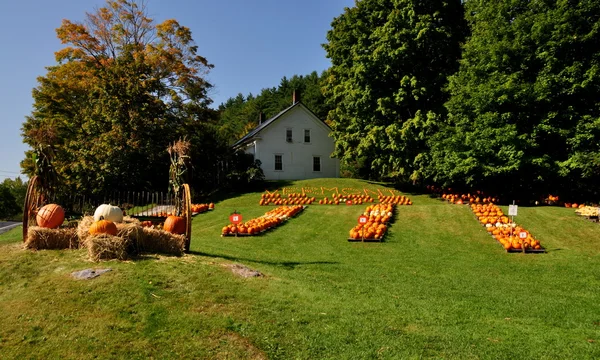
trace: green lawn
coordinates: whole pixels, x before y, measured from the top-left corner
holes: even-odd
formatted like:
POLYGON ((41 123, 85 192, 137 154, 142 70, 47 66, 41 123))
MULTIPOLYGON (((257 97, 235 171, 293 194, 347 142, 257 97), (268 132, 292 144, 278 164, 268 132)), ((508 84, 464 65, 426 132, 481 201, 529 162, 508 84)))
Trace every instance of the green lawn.
MULTIPOLYGON (((396 359, 401 358, 549 358, 600 358, 600 226, 576 216, 573 210, 555 207, 519 208, 517 222, 532 232, 547 250, 546 254, 507 254, 480 226, 467 206, 451 205, 425 195, 409 194, 415 205, 400 207, 384 243, 347 243, 348 232, 365 206, 312 205, 293 220, 261 237, 223 238, 218 235, 235 209, 248 220, 273 208, 257 206, 261 193, 251 193, 217 202, 214 211, 198 215, 193 221, 192 253, 181 258, 150 255, 136 261, 89 263, 85 251, 25 251, 20 248, 20 227, 0 237, 0 357, 5 358, 164 358, 396 359), (90 267, 110 267, 114 270, 92 281, 74 281, 69 273, 90 267), (240 263, 264 273, 266 277, 245 279, 234 276, 225 264, 240 263)), ((379 185, 348 179, 320 179, 283 185, 296 188, 330 189, 375 189, 379 185)))

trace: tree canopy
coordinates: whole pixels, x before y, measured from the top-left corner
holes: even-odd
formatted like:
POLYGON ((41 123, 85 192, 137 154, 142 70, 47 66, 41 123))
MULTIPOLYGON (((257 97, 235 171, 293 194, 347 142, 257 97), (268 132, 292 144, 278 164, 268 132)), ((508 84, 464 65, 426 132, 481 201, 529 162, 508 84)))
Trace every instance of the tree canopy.
MULTIPOLYGON (((169 143, 185 135, 204 137, 214 119, 214 114, 207 108, 211 101, 207 94, 211 86, 204 77, 212 67, 205 58, 199 55, 190 30, 173 19, 157 24, 148 17, 145 4, 127 0, 108 0, 105 6, 87 14, 83 24, 64 19, 57 31, 58 37, 66 47, 56 52, 56 64, 47 68, 47 75, 38 78, 39 85, 33 90, 34 109, 23 125, 22 132, 25 142, 33 148, 45 148, 52 154, 52 164, 63 187, 80 192, 95 192, 136 187, 140 189, 167 188, 169 163, 166 149, 169 143)), ((36 172, 31 150, 21 165, 29 176, 36 172)))
POLYGON ((505 1, 467 1, 465 7, 472 34, 464 47, 459 73, 450 78, 449 85, 448 117, 441 129, 431 140, 431 162, 428 175, 436 182, 447 185, 460 184, 516 194, 537 194, 560 193, 580 196, 594 192, 600 179, 600 47, 600 3, 592 0, 564 1, 505 1))
POLYGON ((437 113, 441 111, 447 98, 443 91, 448 76, 457 71, 460 54, 460 42, 464 40, 465 28, 463 9, 460 0, 361 0, 338 17, 334 19, 324 47, 332 64, 325 77, 324 88, 327 102, 332 108, 327 119, 332 123, 334 137, 336 142, 335 153, 346 167, 358 169, 357 176, 379 179, 391 179, 401 181, 421 179, 422 159, 428 152, 426 140, 435 125, 437 113))
POLYGON ((22 181, 18 176, 15 180, 7 178, 2 182, 0 184, 0 219, 5 219, 13 217, 22 212, 22 208, 27 189, 27 183, 22 181))

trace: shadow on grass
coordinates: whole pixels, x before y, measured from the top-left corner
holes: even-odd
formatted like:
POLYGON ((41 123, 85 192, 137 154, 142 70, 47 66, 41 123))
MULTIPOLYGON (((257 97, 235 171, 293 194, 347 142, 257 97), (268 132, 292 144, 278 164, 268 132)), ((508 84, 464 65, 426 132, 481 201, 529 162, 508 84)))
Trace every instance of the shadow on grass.
POLYGON ((283 261, 280 262, 276 261, 268 261, 246 258, 225 255, 219 254, 214 254, 206 253, 198 251, 188 251, 189 254, 214 258, 220 258, 236 262, 251 262, 269 265, 282 267, 291 270, 295 269, 297 266, 308 265, 328 265, 339 264, 339 262, 325 261, 309 261, 305 262, 283 261))

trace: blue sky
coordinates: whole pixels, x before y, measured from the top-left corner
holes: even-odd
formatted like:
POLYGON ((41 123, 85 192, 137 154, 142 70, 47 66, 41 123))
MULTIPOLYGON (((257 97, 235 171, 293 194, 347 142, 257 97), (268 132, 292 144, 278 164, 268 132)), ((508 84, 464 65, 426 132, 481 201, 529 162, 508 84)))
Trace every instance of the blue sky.
MULTIPOLYGON (((190 29, 199 48, 199 54, 206 57, 216 67, 208 74, 208 79, 215 87, 210 95, 215 106, 238 94, 257 93, 263 88, 277 86, 282 76, 304 75, 316 70, 320 73, 331 65, 321 46, 325 41, 332 19, 343 12, 345 7, 354 6, 353 0, 147 0, 148 13, 157 22, 172 18, 190 29)), ((19 164, 27 147, 21 142, 20 129, 25 117, 31 112, 32 102, 31 91, 37 84, 36 78, 45 74, 45 67, 55 64, 54 52, 63 47, 56 37, 55 29, 60 26, 61 20, 82 21, 86 13, 104 5, 106 1, 96 0, 0 0, 0 44, 3 49, 0 62, 0 182, 6 177, 16 177, 20 171, 19 164)))

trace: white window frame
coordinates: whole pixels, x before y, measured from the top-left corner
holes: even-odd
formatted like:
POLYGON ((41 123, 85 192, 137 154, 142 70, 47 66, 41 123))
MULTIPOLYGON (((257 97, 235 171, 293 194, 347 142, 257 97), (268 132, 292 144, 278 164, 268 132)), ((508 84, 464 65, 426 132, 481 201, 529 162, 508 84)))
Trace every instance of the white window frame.
POLYGON ((274 154, 274 171, 283 171, 283 154, 274 154), (277 169, 277 157, 279 156, 281 160, 281 169, 277 169))
POLYGON ((286 128, 286 134, 285 136, 286 142, 291 143, 293 142, 293 128, 286 128), (288 138, 288 131, 290 135, 288 138))

